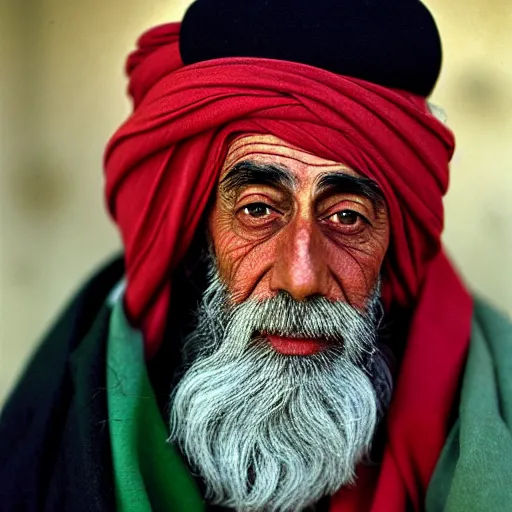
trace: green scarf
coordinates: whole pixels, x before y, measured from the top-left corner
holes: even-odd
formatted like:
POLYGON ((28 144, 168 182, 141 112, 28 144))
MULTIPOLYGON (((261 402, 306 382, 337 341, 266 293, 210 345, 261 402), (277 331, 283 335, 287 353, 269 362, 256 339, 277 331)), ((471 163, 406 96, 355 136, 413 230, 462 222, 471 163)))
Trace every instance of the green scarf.
POLYGON ((512 326, 509 320, 480 300, 475 299, 471 342, 462 385, 459 417, 447 440, 428 489, 426 507, 428 512, 457 512, 476 511, 503 512, 512 510, 512 326))
MULTIPOLYGON (((427 512, 464 512, 475 511, 504 512, 512 510, 512 326, 506 318, 476 298, 471 342, 466 369, 463 377, 459 417, 447 440, 428 489, 426 507, 427 512)), ((115 303, 110 323, 107 360, 108 411, 118 512, 160 512, 179 511, 188 512, 203 511, 205 507, 194 481, 174 447, 166 442, 168 433, 159 411, 146 369, 141 334, 130 327, 125 318, 121 299, 115 303)))
POLYGON ((110 320, 107 353, 107 387, 109 423, 117 506, 117 512, 199 512, 205 509, 194 480, 174 447, 166 442, 168 432, 160 413, 147 373, 144 356, 142 335, 137 331, 132 329, 125 317, 121 300, 116 300, 110 320))

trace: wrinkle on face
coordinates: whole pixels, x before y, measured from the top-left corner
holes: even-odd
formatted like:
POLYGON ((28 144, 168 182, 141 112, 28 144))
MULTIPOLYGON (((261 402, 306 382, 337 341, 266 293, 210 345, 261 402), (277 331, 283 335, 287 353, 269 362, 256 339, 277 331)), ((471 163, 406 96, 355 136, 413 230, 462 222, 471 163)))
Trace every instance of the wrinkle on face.
POLYGON ((333 301, 342 300, 362 310, 375 288, 389 243, 389 220, 385 201, 376 184, 342 163, 327 160, 293 147, 271 135, 250 135, 239 137, 232 142, 220 176, 214 204, 209 219, 210 237, 219 268, 219 275, 226 285, 235 304, 250 299, 266 299, 284 290, 298 301, 319 295, 333 301))

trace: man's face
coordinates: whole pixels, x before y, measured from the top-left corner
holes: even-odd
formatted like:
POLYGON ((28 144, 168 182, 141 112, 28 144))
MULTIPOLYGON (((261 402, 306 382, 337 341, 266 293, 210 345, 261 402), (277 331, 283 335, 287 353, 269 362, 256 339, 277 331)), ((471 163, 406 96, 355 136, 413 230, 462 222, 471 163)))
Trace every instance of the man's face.
POLYGON ((314 296, 321 296, 333 301, 343 301, 363 310, 376 283, 389 242, 389 226, 387 210, 381 193, 375 184, 341 163, 326 160, 292 147, 277 138, 267 135, 238 137, 231 145, 218 185, 215 202, 209 221, 209 228, 220 276, 237 303, 251 298, 264 299, 274 296, 280 291, 286 291, 296 300, 301 301, 314 296))
POLYGON ((392 383, 387 361, 379 349, 378 330, 382 312, 379 297, 379 272, 388 243, 389 231, 385 204, 377 186, 339 163, 330 162, 289 147, 275 137, 240 137, 231 146, 221 177, 209 223, 212 250, 208 283, 197 314, 197 325, 184 341, 185 370, 172 395, 170 425, 171 437, 206 483, 206 498, 214 503, 245 511, 299 511, 353 481, 356 466, 369 452, 375 429, 390 399, 392 383))

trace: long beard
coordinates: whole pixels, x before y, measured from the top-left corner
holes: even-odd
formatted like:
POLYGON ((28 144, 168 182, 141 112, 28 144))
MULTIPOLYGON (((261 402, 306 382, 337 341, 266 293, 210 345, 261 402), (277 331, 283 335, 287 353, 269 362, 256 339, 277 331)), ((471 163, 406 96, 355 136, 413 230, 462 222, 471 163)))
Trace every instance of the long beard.
POLYGON ((370 301, 365 314, 341 302, 332 303, 321 297, 298 303, 285 293, 264 301, 247 301, 240 305, 230 306, 229 296, 212 267, 209 285, 199 309, 197 327, 185 340, 184 355, 188 365, 171 398, 170 440, 177 443, 191 465, 204 478, 209 502, 243 511, 300 511, 354 481, 355 466, 368 455, 377 424, 390 400, 392 383, 388 365, 377 347, 378 290, 370 301), (288 356, 275 352, 266 341, 254 335, 261 332, 305 338, 321 338, 329 341, 328 349, 307 357, 288 356))

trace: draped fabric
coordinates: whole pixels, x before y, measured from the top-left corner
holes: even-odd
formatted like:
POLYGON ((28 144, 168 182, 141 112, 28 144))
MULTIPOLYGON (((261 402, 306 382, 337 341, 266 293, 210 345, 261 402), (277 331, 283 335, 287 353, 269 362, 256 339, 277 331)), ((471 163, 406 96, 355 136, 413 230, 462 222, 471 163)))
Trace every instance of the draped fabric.
POLYGON ((137 50, 128 58, 127 68, 134 111, 109 142, 105 155, 106 195, 109 209, 119 228, 124 242, 127 277, 125 308, 131 324, 142 328, 147 358, 153 355, 161 342, 172 286, 170 275, 188 249, 217 181, 230 139, 239 134, 255 133, 272 134, 290 144, 321 157, 344 163, 377 182, 387 200, 392 238, 383 270, 383 295, 386 306, 394 304, 417 309, 388 421, 389 439, 377 488, 375 510, 403 510, 408 500, 418 509, 446 435, 449 415, 469 337, 472 302, 441 249, 440 236, 443 226, 442 198, 448 186, 448 164, 454 151, 454 136, 429 111, 424 98, 298 63, 256 58, 224 58, 183 66, 179 51, 179 24, 166 24, 143 34, 137 50), (447 308, 446 317, 432 316, 439 299, 447 308), (389 508, 388 495, 397 506, 389 508))

